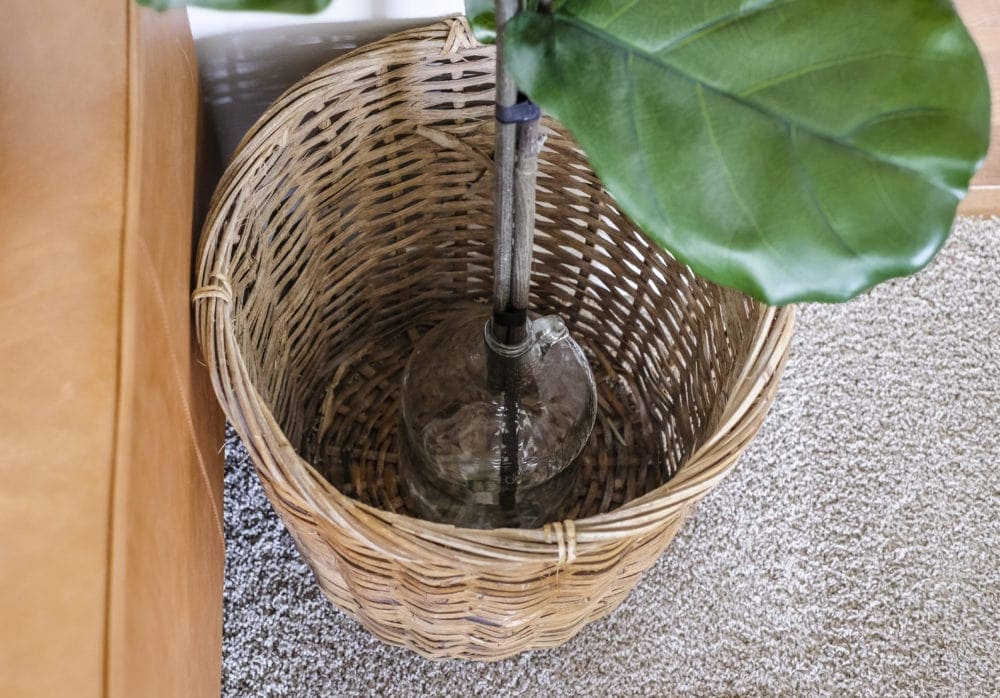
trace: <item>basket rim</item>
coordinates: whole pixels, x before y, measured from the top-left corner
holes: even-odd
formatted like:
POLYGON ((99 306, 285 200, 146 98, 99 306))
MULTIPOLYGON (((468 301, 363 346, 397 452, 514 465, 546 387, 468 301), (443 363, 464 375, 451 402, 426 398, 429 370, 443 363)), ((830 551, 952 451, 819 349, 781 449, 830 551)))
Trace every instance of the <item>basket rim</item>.
MULTIPOLYGON (((243 175, 258 164, 265 151, 283 142, 281 114, 291 105, 308 99, 316 84, 346 62, 417 37, 457 40, 465 47, 478 45, 464 16, 396 33, 330 61, 291 87, 270 106, 244 137, 216 188, 199 245, 197 287, 192 295, 198 338, 220 403, 251 455, 257 469, 295 495, 291 507, 306 510, 347 531, 390 558, 415 561, 448 550, 457 563, 478 566, 499 563, 569 563, 586 552, 647 536, 674 522, 730 472, 757 431, 773 401, 780 375, 789 353, 795 306, 774 307, 763 304, 750 352, 721 413, 718 427, 679 465, 675 474, 659 487, 611 511, 579 519, 552 522, 541 528, 470 529, 424 520, 379 509, 343 494, 296 451, 251 381, 233 329, 232 290, 228 282, 228 240, 233 237, 220 215, 237 195, 243 175)), ((265 482, 269 495, 275 483, 265 482)))

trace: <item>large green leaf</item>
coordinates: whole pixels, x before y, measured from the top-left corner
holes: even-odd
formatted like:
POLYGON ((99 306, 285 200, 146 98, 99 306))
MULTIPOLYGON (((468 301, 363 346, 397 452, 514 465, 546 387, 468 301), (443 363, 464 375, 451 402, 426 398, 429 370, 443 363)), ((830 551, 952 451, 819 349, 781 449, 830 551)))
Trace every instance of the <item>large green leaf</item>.
POLYGON ((490 44, 494 43, 496 38, 496 20, 494 0, 465 0, 465 13, 476 37, 481 43, 490 44))
POLYGON ((249 10, 304 14, 316 13, 322 11, 331 4, 332 0, 137 0, 139 4, 151 7, 161 11, 177 7, 192 6, 223 10, 249 10))
MULTIPOLYGON (((496 22, 496 0, 465 0, 465 13, 475 36, 480 43, 491 44, 496 42, 497 29, 496 22)), ((519 4, 521 9, 532 11, 536 10, 538 6, 538 0, 521 0, 519 4)))
POLYGON ((888 278, 914 272, 930 260, 948 235, 956 207, 988 147, 990 102, 984 66, 972 41, 948 0, 564 0, 552 14, 520 13, 508 26, 505 55, 520 87, 575 134, 601 179, 623 208, 651 237, 704 276, 775 304, 804 300, 843 301, 888 278))

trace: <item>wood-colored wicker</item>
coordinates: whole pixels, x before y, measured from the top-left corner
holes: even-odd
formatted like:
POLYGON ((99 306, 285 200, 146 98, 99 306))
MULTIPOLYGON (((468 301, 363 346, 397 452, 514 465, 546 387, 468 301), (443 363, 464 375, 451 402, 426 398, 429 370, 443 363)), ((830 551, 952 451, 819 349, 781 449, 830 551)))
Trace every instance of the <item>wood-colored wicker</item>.
POLYGON ((472 303, 488 303, 491 286, 492 102, 494 50, 476 43, 463 19, 453 19, 386 38, 327 65, 289 90, 250 131, 219 185, 203 238, 195 305, 198 331, 219 399, 254 459, 265 489, 329 598, 385 642, 407 646, 426 656, 495 660, 529 649, 556 646, 616 607, 668 544, 692 506, 728 473, 759 427, 772 400, 791 337, 792 310, 771 308, 702 280, 653 245, 617 210, 572 140, 554 123, 546 122, 547 144, 541 156, 532 303, 535 311, 561 313, 589 355, 598 384, 600 417, 580 466, 571 506, 564 519, 537 530, 467 530, 407 517, 396 480, 398 395, 401 372, 414 341, 438 320, 472 303))

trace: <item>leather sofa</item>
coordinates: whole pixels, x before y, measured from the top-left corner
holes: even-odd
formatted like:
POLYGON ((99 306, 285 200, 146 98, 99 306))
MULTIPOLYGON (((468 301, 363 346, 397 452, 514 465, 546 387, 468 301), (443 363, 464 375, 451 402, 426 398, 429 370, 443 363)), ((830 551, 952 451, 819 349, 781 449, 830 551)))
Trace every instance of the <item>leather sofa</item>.
POLYGON ((192 340, 189 303, 199 127, 198 78, 192 42, 184 11, 157 14, 126 0, 16 0, 4 4, 0 28, 0 620, 0 696, 203 696, 220 694, 223 533, 221 511, 223 422, 192 340))

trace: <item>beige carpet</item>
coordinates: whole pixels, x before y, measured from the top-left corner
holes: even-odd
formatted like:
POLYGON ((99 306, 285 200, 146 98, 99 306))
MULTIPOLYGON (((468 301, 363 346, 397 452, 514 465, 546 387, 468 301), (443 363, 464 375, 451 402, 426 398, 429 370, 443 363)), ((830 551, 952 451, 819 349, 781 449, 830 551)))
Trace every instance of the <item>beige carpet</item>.
POLYGON ((226 517, 228 543, 225 610, 224 691, 225 696, 437 695, 712 695, 837 694, 868 695, 1000 695, 1000 294, 1000 221, 962 220, 942 255, 918 277, 890 283, 845 306, 803 306, 791 358, 777 401, 766 425, 735 473, 707 497, 668 550, 617 613, 588 627, 562 649, 525 655, 498 664, 436 663, 379 643, 325 602, 261 491, 242 447, 231 437, 227 450, 226 517))

